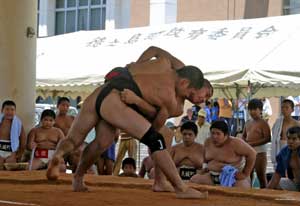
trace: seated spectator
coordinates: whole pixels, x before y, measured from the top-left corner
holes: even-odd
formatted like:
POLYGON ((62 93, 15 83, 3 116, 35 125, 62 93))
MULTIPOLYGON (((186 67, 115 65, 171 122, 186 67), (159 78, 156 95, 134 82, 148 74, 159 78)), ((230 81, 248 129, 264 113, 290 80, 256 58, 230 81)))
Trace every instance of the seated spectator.
POLYGON ((287 145, 279 153, 276 157, 277 164, 275 172, 272 177, 272 178, 267 187, 271 189, 280 189, 294 191, 300 191, 300 126, 296 126, 288 129, 287 132, 287 145), (287 178, 286 176, 287 173, 287 178))
POLYGON ((181 131, 183 139, 183 143, 176 145, 171 148, 171 154, 173 161, 174 159, 175 164, 178 169, 180 175, 183 180, 189 180, 192 176, 196 174, 198 170, 202 168, 203 158, 203 145, 196 143, 195 140, 198 131, 197 126, 195 123, 191 122, 185 122, 181 127, 181 131))
POLYGON ((0 170, 3 170, 3 163, 15 163, 21 161, 22 156, 25 148, 26 142, 26 137, 24 129, 21 120, 17 117, 16 112, 16 104, 12 101, 8 100, 3 102, 0 117, 0 170))
POLYGON ((148 153, 149 155, 143 159, 141 167, 139 173, 139 177, 140 177, 144 178, 146 174, 149 179, 154 179, 154 165, 153 161, 151 157, 150 151, 148 148, 148 153))
POLYGON ((120 177, 138 177, 138 175, 136 173, 136 163, 134 159, 129 157, 127 158, 125 158, 122 162, 122 167, 123 173, 119 174, 120 177))
MULTIPOLYGON (((60 140, 64 138, 64 135, 61 129, 54 127, 55 119, 55 112, 49 109, 47 109, 42 112, 41 117, 41 121, 40 126, 35 128, 31 129, 28 135, 28 146, 27 144, 28 149, 32 151, 32 158, 30 161, 30 170, 46 169, 48 163, 55 151, 56 147, 60 140)), ((65 173, 65 165, 63 161, 61 162, 60 171, 65 173)))
POLYGON ((254 166, 256 154, 255 150, 245 142, 243 140, 229 136, 228 125, 223 121, 217 121, 211 124, 210 130, 211 132, 211 137, 206 140, 204 146, 204 156, 203 173, 194 175, 191 179, 191 183, 192 182, 200 184, 213 185, 219 185, 231 187, 238 187, 249 188, 251 187, 250 180, 250 174, 254 166))

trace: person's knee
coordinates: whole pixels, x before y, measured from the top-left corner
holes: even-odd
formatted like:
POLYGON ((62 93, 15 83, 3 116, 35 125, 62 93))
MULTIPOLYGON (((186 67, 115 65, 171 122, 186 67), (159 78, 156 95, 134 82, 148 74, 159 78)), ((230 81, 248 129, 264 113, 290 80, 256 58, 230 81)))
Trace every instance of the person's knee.
POLYGON ((141 142, 148 146, 151 152, 152 153, 166 149, 165 141, 164 140, 163 136, 152 127, 149 128, 149 129, 144 135, 141 140, 141 142))

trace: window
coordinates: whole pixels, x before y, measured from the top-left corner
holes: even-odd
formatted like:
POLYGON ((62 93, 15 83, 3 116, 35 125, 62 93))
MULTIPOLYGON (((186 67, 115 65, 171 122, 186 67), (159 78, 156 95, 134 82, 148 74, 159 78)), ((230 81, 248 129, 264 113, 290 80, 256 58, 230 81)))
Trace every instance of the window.
POLYGON ((284 0, 283 5, 283 15, 295 14, 299 14, 300 12, 300 0, 284 0))
POLYGON ((106 0, 56 0, 55 23, 55 35, 66 33, 78 31, 83 30, 98 30, 105 29, 106 11, 106 0))

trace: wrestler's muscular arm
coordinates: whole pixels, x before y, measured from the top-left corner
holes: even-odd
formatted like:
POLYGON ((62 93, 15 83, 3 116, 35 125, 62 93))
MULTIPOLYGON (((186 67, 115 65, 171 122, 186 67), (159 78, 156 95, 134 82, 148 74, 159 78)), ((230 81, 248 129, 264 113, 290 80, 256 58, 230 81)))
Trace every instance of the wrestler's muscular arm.
POLYGON ((157 47, 151 46, 145 51, 143 53, 139 58, 136 63, 141 63, 149 60, 154 57, 158 59, 162 57, 167 59, 170 61, 172 69, 179 69, 183 67, 184 65, 184 63, 180 60, 175 57, 168 52, 162 49, 157 47))
POLYGON ((120 94, 121 94, 121 100, 127 104, 134 104, 138 106, 138 107, 141 111, 144 114, 150 119, 154 119, 157 114, 157 112, 156 108, 143 99, 136 95, 135 93, 128 89, 124 89, 120 94))

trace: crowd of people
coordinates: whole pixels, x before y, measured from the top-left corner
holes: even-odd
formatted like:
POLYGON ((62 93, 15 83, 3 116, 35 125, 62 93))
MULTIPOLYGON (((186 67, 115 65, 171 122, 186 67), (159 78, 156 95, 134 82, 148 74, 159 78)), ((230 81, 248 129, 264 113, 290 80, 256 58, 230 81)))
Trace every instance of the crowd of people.
MULTIPOLYGON (((174 134, 170 153, 180 176, 183 180, 201 184, 230 186, 250 188, 252 184, 251 178, 254 171, 256 172, 261 188, 278 188, 296 191, 300 188, 300 123, 291 116, 294 109, 294 102, 289 99, 283 99, 281 106, 282 114, 276 121, 272 129, 272 134, 269 126, 262 116, 263 102, 258 99, 252 99, 247 106, 251 119, 246 122, 241 139, 230 135, 227 121, 220 117, 209 122, 207 117, 208 113, 205 107, 199 110, 196 118, 190 118, 194 112, 192 108, 187 110, 187 115, 182 118, 179 126, 175 126, 175 122, 167 121, 166 126, 173 130, 174 134), (267 180, 266 172, 267 156, 266 144, 272 142, 271 158, 274 169, 274 173, 271 179, 267 180), (234 172, 229 182, 223 175, 228 173, 228 166, 233 167, 229 171, 234 172)), ((63 97, 58 100, 57 107, 58 114, 49 109, 43 110, 39 125, 31 129, 26 137, 22 123, 16 114, 16 104, 9 100, 3 102, 1 111, 0 130, 0 167, 4 170, 4 163, 13 163, 26 161, 26 151, 32 151, 31 159, 27 160, 29 164, 28 169, 33 170, 46 169, 49 162, 59 142, 66 137, 74 117, 66 114, 70 105, 69 98, 63 97)), ((119 138, 114 139, 115 143, 101 155, 96 163, 97 171, 91 169, 90 173, 102 175, 109 175, 146 178, 153 179, 155 174, 154 169, 154 164, 149 151, 149 156, 143 159, 140 170, 136 172, 137 141, 123 131, 119 139, 119 146, 116 160, 115 155, 115 145, 119 138), (126 151, 129 157, 124 158, 126 151)), ((85 144, 79 149, 65 156, 64 161, 60 162, 60 171, 64 173, 68 167, 74 173, 85 144)))

